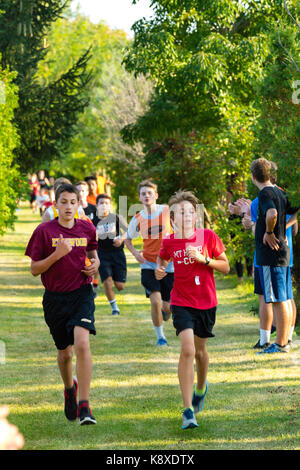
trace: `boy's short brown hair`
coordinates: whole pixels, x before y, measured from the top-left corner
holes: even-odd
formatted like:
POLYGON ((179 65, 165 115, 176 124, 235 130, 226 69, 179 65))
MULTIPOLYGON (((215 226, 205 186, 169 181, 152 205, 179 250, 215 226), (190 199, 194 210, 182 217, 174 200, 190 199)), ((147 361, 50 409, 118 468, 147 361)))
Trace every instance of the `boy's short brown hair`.
POLYGON ((260 183, 265 183, 265 182, 270 180, 271 174, 271 162, 267 160, 264 158, 260 158, 253 161, 252 162, 250 166, 250 170, 252 175, 255 179, 257 181, 260 183))
POLYGON ((157 192, 157 185, 150 180, 143 180, 140 184, 139 182, 138 188, 138 192, 140 195, 140 191, 142 187, 149 187, 153 189, 154 189, 155 192, 157 192))
POLYGON ((102 199, 107 199, 111 201, 112 200, 111 196, 105 193, 102 193, 98 195, 96 199, 96 204, 98 204, 99 200, 102 199))
POLYGON ((171 197, 168 203, 168 204, 170 208, 170 216, 173 220, 174 216, 174 205, 181 203, 186 201, 191 203, 195 210, 196 212, 197 210, 197 206, 199 202, 198 198, 196 197, 192 191, 183 190, 179 190, 172 196, 171 197))
POLYGON ((76 186, 70 184, 62 183, 64 184, 60 184, 58 188, 56 189, 55 194, 55 201, 58 202, 60 195, 64 192, 66 192, 77 195, 76 196, 78 201, 79 201, 79 192, 76 186))

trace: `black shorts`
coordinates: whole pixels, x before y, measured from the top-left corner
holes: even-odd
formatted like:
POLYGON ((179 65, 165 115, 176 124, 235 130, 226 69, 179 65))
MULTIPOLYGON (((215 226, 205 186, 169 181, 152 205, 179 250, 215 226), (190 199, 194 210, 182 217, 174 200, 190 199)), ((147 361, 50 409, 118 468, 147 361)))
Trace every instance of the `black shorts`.
POLYGON ((155 279, 155 274, 153 269, 141 269, 141 282, 145 289, 146 297, 149 297, 151 293, 156 291, 160 292, 163 301, 170 302, 170 297, 173 286, 174 280, 174 273, 168 273, 163 279, 159 280, 155 279))
POLYGON ((258 267, 254 267, 254 293, 260 295, 264 295, 263 289, 261 285, 260 276, 258 267))
POLYGON ((94 313, 95 309, 94 296, 92 286, 89 284, 71 292, 51 292, 46 290, 43 297, 43 304, 45 320, 49 328, 57 349, 62 350, 69 346, 74 344, 74 326, 80 326, 89 330, 91 334, 96 334, 94 323, 94 313))
POLYGON ((178 335, 184 330, 189 328, 193 329, 195 335, 201 338, 207 338, 216 336, 212 332, 215 323, 216 313, 216 307, 204 310, 197 309, 189 307, 171 305, 172 316, 173 320, 173 324, 176 330, 176 335, 178 335))
POLYGON ((112 277, 113 281, 125 283, 127 275, 127 267, 126 258, 125 254, 123 250, 117 251, 103 252, 97 252, 100 260, 99 274, 103 283, 108 277, 112 277))

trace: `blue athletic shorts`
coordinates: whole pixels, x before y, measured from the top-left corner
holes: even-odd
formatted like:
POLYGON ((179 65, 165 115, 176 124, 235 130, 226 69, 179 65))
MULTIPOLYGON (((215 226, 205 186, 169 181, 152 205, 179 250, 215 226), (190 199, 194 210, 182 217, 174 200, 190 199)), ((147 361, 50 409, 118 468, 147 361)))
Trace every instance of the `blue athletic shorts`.
POLYGON ((258 266, 261 286, 263 291, 265 302, 266 303, 283 302, 290 299, 293 299, 292 280, 291 270, 290 267, 258 266))

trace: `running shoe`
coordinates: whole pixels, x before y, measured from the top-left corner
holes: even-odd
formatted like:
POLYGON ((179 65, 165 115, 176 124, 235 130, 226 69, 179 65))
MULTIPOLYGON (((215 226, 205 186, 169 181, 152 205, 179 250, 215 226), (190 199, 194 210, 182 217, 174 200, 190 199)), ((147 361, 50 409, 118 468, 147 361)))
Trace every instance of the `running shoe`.
POLYGON ((72 389, 70 390, 65 389, 64 391, 65 407, 64 405, 65 416, 66 416, 68 420, 73 421, 77 419, 78 413, 77 397, 78 385, 77 381, 74 377, 74 384, 72 389))
POLYGON ((200 412, 204 408, 205 400, 206 395, 208 390, 209 384, 210 383, 206 382, 206 386, 204 394, 199 396, 197 395, 196 394, 194 389, 192 400, 192 405, 194 409, 194 413, 196 414, 200 412))
POLYGON ((115 316, 120 315, 120 310, 116 309, 115 309, 113 310, 112 311, 112 315, 115 316))
POLYGON ((157 346, 160 347, 168 345, 168 343, 166 339, 167 338, 161 337, 157 340, 157 346))
POLYGON ((269 346, 270 346, 270 343, 266 343, 263 345, 260 344, 260 340, 258 340, 258 341, 253 347, 253 349, 264 349, 269 346))
POLYGON ((171 315, 172 314, 169 314, 162 310, 163 321, 168 321, 170 319, 171 315))
POLYGON ((280 346, 275 343, 272 343, 271 345, 261 351, 255 354, 264 354, 283 353, 287 353, 289 352, 290 348, 289 344, 288 344, 284 346, 280 346))
POLYGON ((79 420, 79 424, 82 425, 86 425, 97 424, 97 422, 93 415, 92 414, 90 407, 89 407, 87 402, 84 402, 86 403, 80 405, 78 410, 79 420))
POLYGON ((198 427, 198 425, 193 411, 189 408, 186 408, 182 413, 182 429, 194 428, 198 427))

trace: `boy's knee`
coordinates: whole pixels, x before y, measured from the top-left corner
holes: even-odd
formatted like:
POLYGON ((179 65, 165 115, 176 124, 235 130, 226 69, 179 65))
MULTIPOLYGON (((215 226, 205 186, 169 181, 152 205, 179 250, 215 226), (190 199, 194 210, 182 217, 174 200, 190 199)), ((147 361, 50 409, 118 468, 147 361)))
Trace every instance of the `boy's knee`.
POLYGON ((120 291, 124 290, 125 286, 125 285, 124 283, 116 282, 115 283, 115 287, 116 287, 118 291, 120 291))
POLYGON ((200 361, 204 359, 206 357, 207 353, 207 352, 206 348, 202 348, 204 349, 196 349, 195 354, 195 359, 200 361))
POLYGON ((59 350, 58 353, 58 358, 59 362, 64 363, 68 362, 68 361, 72 360, 73 354, 72 349, 73 348, 69 347, 64 350, 59 350))
POLYGON ((183 347, 182 345, 181 352, 182 356, 183 356, 187 359, 191 359, 193 360, 195 356, 195 347, 194 349, 193 345, 184 345, 183 347))

